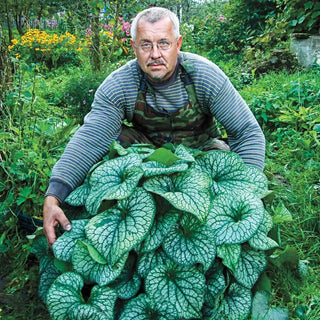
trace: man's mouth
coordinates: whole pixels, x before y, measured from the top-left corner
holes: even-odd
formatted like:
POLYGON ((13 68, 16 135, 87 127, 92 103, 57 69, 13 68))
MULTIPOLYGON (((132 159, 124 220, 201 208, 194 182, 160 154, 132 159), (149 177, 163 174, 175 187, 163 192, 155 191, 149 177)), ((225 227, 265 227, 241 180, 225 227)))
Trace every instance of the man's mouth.
POLYGON ((147 63, 147 67, 152 66, 158 67, 156 66, 167 65, 162 61, 152 61, 147 63))

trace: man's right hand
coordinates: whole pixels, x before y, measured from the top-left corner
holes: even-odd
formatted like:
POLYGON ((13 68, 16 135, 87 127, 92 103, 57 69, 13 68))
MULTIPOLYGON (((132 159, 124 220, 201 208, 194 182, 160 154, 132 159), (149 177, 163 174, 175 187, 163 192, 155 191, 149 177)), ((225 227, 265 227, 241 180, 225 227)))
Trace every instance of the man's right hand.
POLYGON ((55 197, 51 196, 47 196, 45 199, 43 209, 43 222, 44 232, 50 247, 56 240, 56 233, 55 228, 59 225, 66 231, 71 231, 71 224, 60 207, 59 201, 55 197))

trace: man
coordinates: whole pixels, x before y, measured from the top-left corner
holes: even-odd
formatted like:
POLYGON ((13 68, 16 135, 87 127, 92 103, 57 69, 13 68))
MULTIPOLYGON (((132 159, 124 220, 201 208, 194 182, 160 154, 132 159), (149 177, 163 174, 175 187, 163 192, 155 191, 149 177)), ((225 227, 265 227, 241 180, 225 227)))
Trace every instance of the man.
POLYGON ((67 231, 71 229, 71 225, 60 207, 67 195, 82 182, 89 169, 106 154, 112 141, 117 139, 121 142, 150 142, 160 147, 165 141, 208 150, 221 147, 218 138, 219 134, 215 123, 215 119, 221 123, 226 130, 231 151, 237 152, 246 163, 254 165, 263 170, 264 165, 265 143, 264 136, 255 118, 239 94, 234 88, 225 74, 213 63, 197 55, 180 52, 182 41, 179 31, 179 22, 176 16, 167 9, 154 7, 143 11, 134 19, 131 29, 131 42, 136 58, 108 76, 97 90, 91 111, 85 118, 84 124, 73 137, 67 146, 64 153, 53 169, 43 209, 44 217, 44 230, 50 245, 56 240, 55 227, 59 224, 67 231), (134 129, 122 126, 125 119, 133 123, 134 129))

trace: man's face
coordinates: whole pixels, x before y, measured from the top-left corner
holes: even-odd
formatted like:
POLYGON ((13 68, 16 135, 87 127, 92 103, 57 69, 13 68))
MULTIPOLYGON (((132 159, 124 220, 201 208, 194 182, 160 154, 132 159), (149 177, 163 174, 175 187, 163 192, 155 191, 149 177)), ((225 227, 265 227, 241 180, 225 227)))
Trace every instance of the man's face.
POLYGON ((148 76, 152 81, 163 81, 168 79, 174 72, 177 62, 177 57, 181 47, 182 37, 176 40, 173 31, 173 24, 169 18, 163 18, 154 23, 148 22, 142 18, 138 23, 135 43, 131 42, 134 51, 138 60, 138 62, 141 68, 148 76), (172 42, 171 48, 167 50, 160 50, 156 44, 160 41, 167 41, 172 42), (144 52, 140 46, 147 43, 152 43, 153 47, 150 52, 144 52))

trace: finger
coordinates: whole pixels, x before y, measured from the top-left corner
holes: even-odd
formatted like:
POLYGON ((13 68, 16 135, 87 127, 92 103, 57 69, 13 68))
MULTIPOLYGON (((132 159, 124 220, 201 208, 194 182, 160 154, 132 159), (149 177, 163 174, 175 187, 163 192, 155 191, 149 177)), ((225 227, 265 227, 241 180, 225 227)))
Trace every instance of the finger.
POLYGON ((55 227, 52 225, 45 227, 44 230, 47 240, 48 243, 50 247, 53 245, 56 240, 56 238, 55 227))
POLYGON ((72 227, 71 223, 70 222, 67 218, 64 213, 61 213, 57 219, 61 227, 66 231, 70 231, 72 227))

